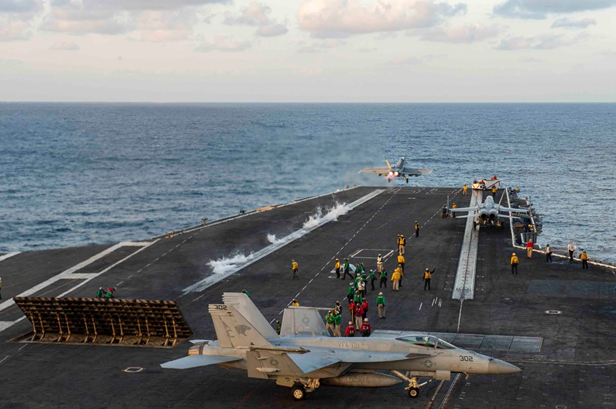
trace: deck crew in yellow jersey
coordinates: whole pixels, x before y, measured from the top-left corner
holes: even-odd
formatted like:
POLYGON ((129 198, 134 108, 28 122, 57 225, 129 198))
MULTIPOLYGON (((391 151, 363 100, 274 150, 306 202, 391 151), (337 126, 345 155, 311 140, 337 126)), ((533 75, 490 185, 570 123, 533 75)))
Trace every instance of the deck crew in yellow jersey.
POLYGON ((298 269, 299 267, 297 262, 293 259, 291 268, 293 273, 293 279, 299 279, 299 277, 297 275, 298 269))

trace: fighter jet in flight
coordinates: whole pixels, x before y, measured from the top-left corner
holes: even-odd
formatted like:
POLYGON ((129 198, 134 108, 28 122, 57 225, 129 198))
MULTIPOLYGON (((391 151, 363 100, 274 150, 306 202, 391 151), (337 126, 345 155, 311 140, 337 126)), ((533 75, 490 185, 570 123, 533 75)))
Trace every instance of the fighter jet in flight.
POLYGON ((213 321, 218 341, 195 340, 189 350, 188 356, 162 364, 162 368, 185 369, 214 365, 230 368, 245 370, 250 378, 275 380, 278 385, 292 388, 292 395, 295 400, 301 400, 322 385, 357 387, 381 387, 392 386, 403 381, 408 382, 407 390, 410 397, 417 397, 419 393, 419 378, 426 379, 449 380, 452 372, 471 374, 512 374, 521 371, 518 367, 501 360, 456 347, 436 337, 416 332, 413 336, 396 337, 374 334, 370 337, 350 338, 331 337, 317 308, 305 307, 290 307, 285 309, 280 336, 276 333, 248 296, 243 293, 223 293, 223 304, 209 305, 209 311, 213 321), (393 376, 382 372, 389 371, 393 376))
POLYGON ((529 212, 527 209, 513 208, 509 208, 495 203, 492 196, 487 196, 484 202, 476 206, 472 207, 449 209, 449 212, 453 213, 453 214, 466 212, 466 215, 456 216, 456 218, 474 218, 474 226, 479 225, 483 226, 490 225, 495 225, 502 226, 501 219, 509 219, 511 213, 527 214, 529 212))
POLYGON ((405 157, 401 157, 395 165, 392 167, 386 157, 385 160, 388 168, 363 168, 360 172, 377 174, 377 176, 382 176, 384 175, 388 182, 391 182, 394 178, 398 177, 403 178, 406 183, 408 183, 408 177, 414 176, 417 177, 423 174, 427 174, 432 173, 433 169, 421 169, 409 168, 405 166, 405 157))

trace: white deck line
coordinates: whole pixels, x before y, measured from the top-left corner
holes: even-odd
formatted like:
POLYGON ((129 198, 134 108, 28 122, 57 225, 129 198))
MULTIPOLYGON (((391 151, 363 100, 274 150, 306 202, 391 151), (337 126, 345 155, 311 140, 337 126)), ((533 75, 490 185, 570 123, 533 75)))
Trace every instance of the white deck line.
MULTIPOLYGON (((452 295, 452 299, 456 299, 461 300, 474 298, 474 290, 476 270, 476 266, 478 247, 478 240, 479 232, 473 226, 474 217, 468 217, 464 235, 464 239, 461 250, 457 272, 452 295)), ((473 191, 471 199, 470 207, 476 207, 482 200, 482 191, 473 191)))
MULTIPOLYGON (((321 227, 332 220, 328 218, 323 218, 316 226, 307 229, 303 228, 298 230, 279 240, 279 242, 268 246, 258 251, 251 254, 246 262, 237 265, 233 268, 223 274, 217 274, 213 273, 209 276, 183 290, 183 295, 194 292, 200 292, 230 276, 261 259, 271 254, 290 243, 321 227)), ((385 191, 385 189, 378 189, 347 205, 349 211, 367 202, 385 191)))
MULTIPOLYGON (((75 272, 108 255, 119 248, 127 246, 138 246, 142 248, 109 267, 98 273, 87 274, 87 278, 83 282, 72 288, 67 292, 69 292, 105 272, 137 253, 148 247, 156 242, 156 241, 149 243, 145 243, 123 242, 116 244, 101 252, 78 264, 51 278, 19 294, 18 297, 27 297, 62 279, 78 279, 83 278, 84 274, 72 274, 75 272)), ((0 304, 0 311, 4 310, 15 304, 13 298, 0 304)))
POLYGON ((20 252, 12 252, 10 253, 5 254, 1 256, 0 257, 0 262, 5 260, 16 255, 20 254, 20 252))

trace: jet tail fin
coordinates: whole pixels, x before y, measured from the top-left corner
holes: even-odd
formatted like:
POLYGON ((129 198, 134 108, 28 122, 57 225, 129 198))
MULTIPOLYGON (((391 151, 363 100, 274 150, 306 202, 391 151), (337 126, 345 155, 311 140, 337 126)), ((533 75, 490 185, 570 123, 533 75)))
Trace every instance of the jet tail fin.
POLYGON ((390 171, 392 170, 392 167, 389 162, 387 158, 385 156, 385 161, 390 171))
POLYGON ((224 304, 213 304, 209 305, 209 309, 215 328, 218 340, 221 347, 248 347, 253 346, 270 347, 271 343, 267 340, 278 338, 277 334, 247 295, 243 293, 223 293, 223 300, 224 304))

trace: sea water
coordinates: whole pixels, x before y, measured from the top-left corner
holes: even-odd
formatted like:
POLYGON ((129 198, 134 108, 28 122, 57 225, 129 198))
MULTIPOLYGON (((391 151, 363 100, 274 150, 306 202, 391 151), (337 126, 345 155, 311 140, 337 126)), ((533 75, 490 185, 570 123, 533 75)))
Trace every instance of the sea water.
POLYGON ((521 187, 521 196, 530 196, 544 223, 539 245, 565 246, 571 239, 593 257, 616 263, 616 104, 86 104, 0 103, 0 252, 19 251, 143 239, 200 223, 202 218, 215 219, 266 206, 341 189, 348 184, 393 186, 377 176, 357 173, 364 167, 385 166, 384 156, 393 162, 403 155, 411 167, 434 168, 434 173, 410 180, 409 185, 460 187, 474 179, 498 176, 504 186, 521 187))

